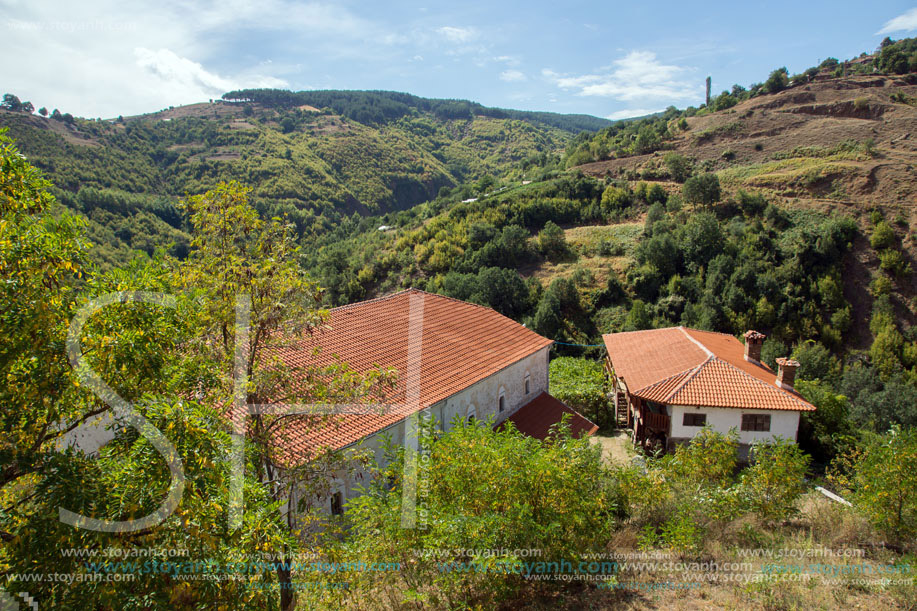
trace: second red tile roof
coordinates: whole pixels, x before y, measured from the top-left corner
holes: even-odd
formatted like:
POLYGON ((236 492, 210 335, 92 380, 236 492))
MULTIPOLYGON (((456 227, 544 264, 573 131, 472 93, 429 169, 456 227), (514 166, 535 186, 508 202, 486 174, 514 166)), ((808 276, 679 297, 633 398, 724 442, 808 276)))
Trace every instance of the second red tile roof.
POLYGON ((604 335, 603 339, 616 375, 623 379, 631 394, 657 403, 730 408, 811 411, 816 408, 796 393, 776 386, 776 373, 765 365, 749 362, 744 359, 744 346, 738 339, 724 334, 678 327, 604 335))

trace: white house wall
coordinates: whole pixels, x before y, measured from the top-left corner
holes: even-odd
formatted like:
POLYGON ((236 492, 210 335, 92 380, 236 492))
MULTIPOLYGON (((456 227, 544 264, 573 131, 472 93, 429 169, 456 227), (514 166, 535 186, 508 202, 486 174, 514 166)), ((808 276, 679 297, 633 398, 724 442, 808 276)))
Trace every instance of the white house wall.
POLYGON ((692 439, 702 427, 683 426, 683 414, 688 413, 699 413, 706 414, 706 423, 717 432, 726 433, 733 428, 739 433, 739 444, 750 445, 756 441, 772 439, 778 436, 792 441, 796 441, 799 422, 799 412, 788 410, 766 410, 700 407, 688 406, 670 406, 671 422, 671 432, 670 439, 675 440, 692 439), (741 431, 741 424, 742 414, 769 414, 771 418, 770 431, 741 431))
POLYGON ((476 419, 482 421, 493 415, 495 422, 500 422, 544 391, 548 392, 548 374, 549 346, 454 394, 447 399, 438 414, 434 414, 445 430, 450 428, 452 420, 457 416, 467 418, 473 407, 476 419), (498 402, 501 389, 505 393, 506 406, 503 413, 498 413, 498 402), (530 391, 527 395, 523 390, 526 372, 530 374, 530 391))
MULTIPOLYGON (((442 430, 449 430, 455 416, 465 419, 470 415, 473 408, 476 420, 483 421, 493 415, 495 422, 500 422, 543 392, 549 391, 549 353, 550 347, 546 347, 439 402, 426 411, 432 415, 442 430), (502 414, 498 413, 498 405, 501 389, 505 397, 505 409, 502 414), (525 393, 525 374, 529 373, 529 394, 525 393)), ((384 464, 383 437, 387 435, 391 437, 392 444, 396 447, 404 443, 405 421, 400 422, 366 437, 356 447, 372 450, 378 465, 384 464)), ((368 484, 368 473, 361 471, 347 476, 342 472, 337 474, 338 490, 342 492, 345 502, 358 494, 357 487, 368 484)), ((323 503, 330 511, 330 500, 326 499, 323 503)))

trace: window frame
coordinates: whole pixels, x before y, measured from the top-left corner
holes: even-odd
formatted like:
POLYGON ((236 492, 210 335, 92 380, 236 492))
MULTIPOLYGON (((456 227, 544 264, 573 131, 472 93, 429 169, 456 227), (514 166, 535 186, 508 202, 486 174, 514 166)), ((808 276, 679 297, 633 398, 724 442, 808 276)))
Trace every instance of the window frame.
POLYGON ((524 394, 528 396, 531 392, 530 384, 531 378, 530 373, 526 370, 524 377, 524 394))
POLYGON ((707 413, 685 412, 683 416, 682 426, 687 427, 702 427, 707 425, 707 413))
POLYGON ((498 395, 498 414, 504 412, 506 408, 506 403, 505 390, 501 388, 498 395))
POLYGON ((771 414, 747 413, 743 413, 741 420, 741 431, 746 432, 770 432, 771 428, 771 414))

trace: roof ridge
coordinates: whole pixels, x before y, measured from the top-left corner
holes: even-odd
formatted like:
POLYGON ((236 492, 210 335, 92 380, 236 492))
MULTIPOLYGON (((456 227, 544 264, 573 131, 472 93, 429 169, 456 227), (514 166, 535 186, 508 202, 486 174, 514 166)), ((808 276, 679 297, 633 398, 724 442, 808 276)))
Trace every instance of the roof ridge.
POLYGON ((629 331, 625 331, 610 333, 602 334, 603 338, 607 336, 615 336, 633 334, 642 333, 646 333, 664 331, 669 331, 680 327, 661 327, 657 328, 649 329, 644 329, 629 331))
POLYGON ((629 392, 634 393, 642 393, 655 388, 668 382, 680 376, 684 376, 695 368, 690 368, 678 372, 641 388, 632 390, 629 392))
POLYGON ((334 311, 340 311, 367 304, 388 300, 404 294, 418 293, 424 295, 443 299, 491 311, 510 320, 514 320, 489 307, 449 296, 430 292, 413 287, 407 288, 374 298, 334 307, 329 310, 334 311))
POLYGON ((389 300, 402 294, 414 291, 425 292, 417 289, 410 287, 398 291, 370 299, 350 303, 330 308, 330 311, 340 311, 366 304, 389 300))
POLYGON ((681 391, 693 378, 695 378, 702 369, 713 360, 719 360, 711 353, 704 362, 693 368, 693 371, 685 377, 685 379, 669 392, 666 398, 668 400, 673 399, 677 393, 681 391))
POLYGON ((689 334, 684 326, 680 326, 676 328, 678 328, 683 334, 687 339, 702 349, 707 355, 708 359, 714 356, 714 353, 701 342, 689 334))
MULTIPOLYGON (((801 398, 796 396, 795 394, 777 386, 764 381, 746 372, 725 360, 714 356, 697 369, 699 370, 710 361, 714 360, 725 365, 731 369, 737 372, 759 384, 767 388, 779 391, 806 407, 814 407, 813 405, 801 398)), ((682 384, 668 396, 673 397, 675 393, 683 388, 684 384, 682 384)), ((684 381, 686 385, 688 380, 684 381)))
POLYGON ((702 333, 706 333, 718 335, 734 339, 739 339, 735 335, 728 333, 709 330, 691 328, 689 327, 683 327, 687 330, 702 333))

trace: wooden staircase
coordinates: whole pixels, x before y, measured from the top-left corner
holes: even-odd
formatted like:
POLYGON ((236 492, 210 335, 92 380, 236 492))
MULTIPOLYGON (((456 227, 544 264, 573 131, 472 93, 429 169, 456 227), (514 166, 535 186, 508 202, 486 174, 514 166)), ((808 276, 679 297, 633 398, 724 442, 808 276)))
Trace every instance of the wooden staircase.
POLYGON ((616 425, 621 428, 626 428, 628 424, 628 412, 629 408, 626 393, 619 391, 615 393, 616 395, 615 405, 616 407, 616 425))

